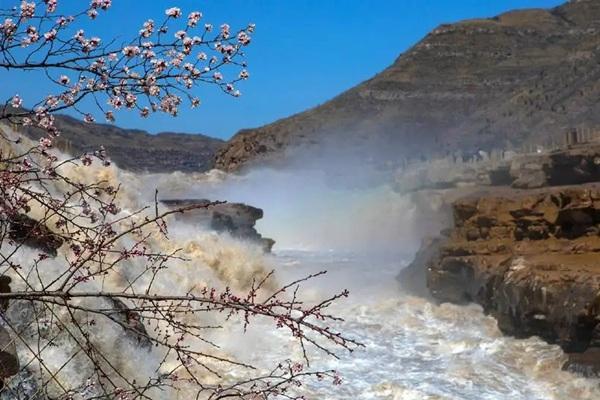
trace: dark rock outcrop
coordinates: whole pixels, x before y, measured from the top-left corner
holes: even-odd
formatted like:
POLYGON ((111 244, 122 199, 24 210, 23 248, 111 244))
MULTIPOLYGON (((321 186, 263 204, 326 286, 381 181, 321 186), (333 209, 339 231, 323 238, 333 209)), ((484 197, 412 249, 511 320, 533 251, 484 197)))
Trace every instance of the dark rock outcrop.
POLYGON ((576 125, 596 130, 600 125, 600 87, 597 83, 600 76, 600 3, 596 0, 570 1, 553 9, 535 9, 512 11, 493 18, 470 20, 439 26, 382 72, 371 79, 317 107, 259 128, 239 131, 217 154, 216 167, 230 172, 255 164, 277 162, 288 149, 307 146, 313 159, 323 150, 344 146, 352 148, 353 162, 364 164, 373 159, 381 165, 393 164, 404 159, 428 159, 446 155, 458 150, 469 152, 499 148, 505 149, 525 145, 545 145, 563 142, 565 130, 576 125))
POLYGON ((18 244, 22 244, 34 248, 41 250, 56 257, 57 249, 62 246, 64 240, 59 236, 48 229, 46 225, 24 214, 18 214, 9 218, 8 223, 9 226, 8 233, 10 239, 18 244))
MULTIPOLYGON (((219 203, 205 207, 195 208, 184 215, 185 219, 192 218, 196 222, 204 226, 219 232, 226 232, 230 234, 234 237, 243 239, 260 244, 265 252, 270 252, 275 242, 273 239, 263 237, 255 228, 256 221, 263 218, 263 210, 258 208, 241 203, 219 203)), ((201 206, 208 205, 212 202, 206 199, 192 200, 162 200, 161 203, 170 208, 181 208, 197 205, 201 206)))
POLYGON ((20 366, 16 350, 15 343, 8 332, 4 327, 0 327, 0 380, 14 375, 19 372, 20 366))
POLYGON ((582 185, 570 187, 525 191, 497 189, 457 201, 454 205, 454 226, 447 237, 442 236, 423 249, 413 264, 401 273, 400 281, 419 274, 426 275, 427 286, 432 296, 440 301, 458 303, 476 302, 497 319, 499 328, 505 333, 519 337, 538 336, 551 343, 558 344, 571 356, 567 368, 590 373, 600 373, 600 260, 600 185, 582 185))

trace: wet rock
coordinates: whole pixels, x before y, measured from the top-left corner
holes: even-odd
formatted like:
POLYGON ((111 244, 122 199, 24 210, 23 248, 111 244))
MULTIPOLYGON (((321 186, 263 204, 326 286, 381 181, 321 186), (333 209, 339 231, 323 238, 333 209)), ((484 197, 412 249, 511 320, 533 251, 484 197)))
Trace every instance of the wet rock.
POLYGON ((0 327, 0 379, 3 380, 16 374, 19 372, 20 366, 14 341, 9 333, 4 327, 0 327))
POLYGON ((9 238, 15 242, 30 247, 41 250, 53 256, 56 256, 57 250, 64 242, 62 238, 54 233, 44 224, 24 214, 18 214, 9 218, 8 222, 9 226, 9 238))
POLYGON ((108 301, 114 309, 110 316, 122 326, 127 336, 132 338, 139 346, 147 350, 152 349, 152 342, 146 330, 142 317, 138 312, 133 310, 124 303, 124 302, 117 298, 107 298, 108 301))
POLYGON ((397 277, 397 279, 402 289, 408 293, 419 296, 426 297, 430 297, 426 284, 426 274, 430 263, 435 263, 439 257, 440 247, 444 240, 442 237, 431 237, 423 239, 421 246, 412 262, 402 270, 397 277))
MULTIPOLYGON (((11 291, 10 284, 12 280, 11 279, 11 278, 5 275, 0 275, 0 293, 10 293, 11 291)), ((3 314, 7 311, 9 303, 8 299, 3 298, 1 299, 0 300, 0 310, 3 314)))
MULTIPOLYGON (((270 252, 275 242, 273 239, 263 237, 255 228, 256 221, 263 217, 263 210, 258 208, 241 203, 221 203, 211 205, 205 208, 197 208, 190 211, 178 218, 189 219, 217 232, 226 232, 237 238, 244 239, 260 244, 265 252, 270 252)), ((170 208, 177 208, 195 205, 209 205, 211 201, 204 199, 187 199, 185 200, 162 200, 161 203, 170 208)))
POLYGON ((587 373, 597 373, 600 368, 600 239, 597 233, 600 222, 600 185, 581 186, 525 191, 507 189, 493 190, 454 202, 455 225, 449 234, 429 241, 419 252, 411 266, 410 275, 421 279, 425 276, 427 288, 432 296, 439 301, 462 304, 472 302, 480 304, 486 312, 497 319, 499 328, 505 333, 518 337, 538 336, 551 343, 560 345, 570 357, 564 368, 587 373))

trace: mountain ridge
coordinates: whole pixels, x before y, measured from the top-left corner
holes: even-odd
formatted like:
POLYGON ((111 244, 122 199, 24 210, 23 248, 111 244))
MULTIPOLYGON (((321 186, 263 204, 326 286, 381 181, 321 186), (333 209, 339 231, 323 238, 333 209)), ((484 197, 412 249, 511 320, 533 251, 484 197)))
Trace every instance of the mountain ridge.
MULTIPOLYGON (((130 129, 120 128, 112 124, 85 123, 75 118, 65 115, 57 115, 56 120, 56 125, 61 132, 55 143, 58 148, 73 155, 77 155, 98 150, 103 145, 108 155, 119 167, 136 172, 171 172, 175 171, 192 172, 202 172, 212 169, 216 151, 224 144, 223 140, 200 134, 177 133, 168 131, 152 134, 140 129, 130 129)), ((37 140, 46 134, 41 130, 31 127, 21 127, 22 132, 32 139, 37 140)))
POLYGON ((526 143, 545 144, 561 140, 566 130, 575 126, 594 128, 600 125, 600 6, 597 0, 581 0, 550 9, 532 9, 509 11, 492 18, 467 20, 439 26, 395 60, 393 64, 375 76, 318 106, 258 128, 241 130, 216 154, 215 167, 228 171, 240 170, 254 165, 282 161, 297 148, 306 148, 311 152, 319 153, 324 142, 332 145, 324 147, 359 149, 358 159, 378 158, 381 163, 417 157, 425 158, 443 156, 456 151, 470 152, 495 148, 515 148, 526 143))

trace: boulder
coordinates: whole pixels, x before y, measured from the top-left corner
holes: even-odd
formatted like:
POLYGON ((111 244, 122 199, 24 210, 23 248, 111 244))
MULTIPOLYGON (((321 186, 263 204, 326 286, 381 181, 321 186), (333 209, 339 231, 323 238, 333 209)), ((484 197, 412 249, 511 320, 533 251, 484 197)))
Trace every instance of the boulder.
POLYGON ((220 232, 226 232, 234 237, 251 241, 259 244, 265 252, 270 252, 275 242, 273 239, 263 237, 255 228, 256 221, 263 217, 263 210, 258 208, 241 203, 225 203, 211 204, 211 200, 201 199, 178 199, 174 200, 161 200, 162 204, 172 209, 193 206, 208 206, 193 209, 185 213, 183 217, 187 220, 191 220, 207 228, 220 232))
POLYGON ((0 379, 3 380, 18 373, 20 368, 19 362, 14 341, 11 336, 5 328, 0 326, 0 379))

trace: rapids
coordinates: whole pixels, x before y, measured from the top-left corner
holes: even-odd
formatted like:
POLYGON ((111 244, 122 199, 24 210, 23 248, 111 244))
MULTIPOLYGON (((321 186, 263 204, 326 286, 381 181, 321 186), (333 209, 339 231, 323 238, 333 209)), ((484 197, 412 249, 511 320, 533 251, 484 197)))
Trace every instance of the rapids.
MULTIPOLYGON (((152 243, 164 252, 180 249, 187 262, 179 262, 157 277, 153 287, 160 293, 183 293, 194 285, 227 285, 236 290, 244 290, 253 277, 275 269, 277 281, 283 283, 326 269, 328 274, 306 284, 301 296, 308 301, 317 300, 347 288, 351 296, 334 306, 334 313, 344 318, 340 330, 366 345, 352 354, 339 352, 339 360, 311 350, 312 369, 338 369, 344 382, 340 387, 318 380, 307 382, 302 390, 309 398, 325 400, 367 399, 390 400, 526 400, 600 399, 600 381, 583 378, 560 370, 565 357, 561 350, 536 338, 520 340, 502 336, 492 318, 486 317, 479 306, 437 305, 401 292, 396 277, 400 269, 410 260, 422 236, 439 228, 433 221, 423 222, 423 206, 383 185, 335 186, 317 171, 302 173, 262 170, 243 176, 231 176, 215 171, 205 174, 134 174, 115 168, 87 168, 68 166, 68 174, 74 179, 87 180, 101 178, 112 184, 123 183, 120 199, 125 214, 153 202, 155 187, 162 198, 206 198, 245 202, 264 209, 265 217, 258 228, 262 234, 277 239, 274 255, 265 256, 255 246, 204 230, 190 222, 170 220, 168 241, 156 236, 152 243)), ((243 337, 240 326, 231 323, 210 336, 223 347, 218 352, 266 370, 286 359, 301 360, 300 349, 271 322, 257 321, 243 337)), ((147 353, 131 345, 112 324, 99 322, 97 332, 91 339, 108 355, 116 360, 124 373, 138 379, 147 379, 164 354, 157 350, 147 353)), ((76 356, 65 367, 60 368, 76 348, 68 339, 42 350, 40 356, 51 370, 62 369, 55 375, 64 387, 79 389, 78 400, 93 397, 93 389, 81 388, 90 372, 81 357, 76 356)), ((132 263, 102 282, 90 282, 86 288, 98 290, 117 290, 143 267, 132 263)), ((44 261, 41 280, 50 279, 64 270, 60 250, 57 258, 44 261)), ((148 393, 158 398, 184 400, 190 396, 182 386, 179 392, 148 393)), ((33 318, 27 308, 12 307, 10 319, 23 321, 33 318)), ((37 256, 37 251, 23 250, 18 259, 22 265, 30 265, 37 256)), ((24 392, 36 389, 31 376, 24 372, 20 377, 24 392)), ((27 347, 18 343, 19 357, 24 365, 33 358, 27 347)), ((439 207, 432 197, 425 208, 439 207)))
MULTIPOLYGON (((560 348, 548 344, 537 338, 519 340, 503 336, 498 329, 494 319, 484 315, 481 308, 475 305, 463 307, 448 304, 434 305, 426 300, 401 293, 395 280, 402 258, 375 258, 357 254, 345 254, 337 252, 280 251, 275 256, 281 275, 295 277, 324 268, 330 272, 313 290, 334 290, 344 287, 350 288, 350 298, 336 308, 337 313, 345 318, 342 330, 361 341, 366 346, 349 355, 340 353, 340 361, 315 354, 314 368, 332 368, 339 371, 345 382, 339 387, 328 383, 312 382, 305 388, 311 395, 306 398, 329 400, 362 399, 387 400, 529 400, 600 399, 600 381, 582 378, 560 369, 565 357, 560 348)), ((260 344, 253 348, 253 352, 243 355, 253 361, 265 360, 265 354, 277 359, 286 353, 273 349, 285 349, 289 347, 273 345, 278 340, 285 342, 284 338, 260 336, 260 344)))

